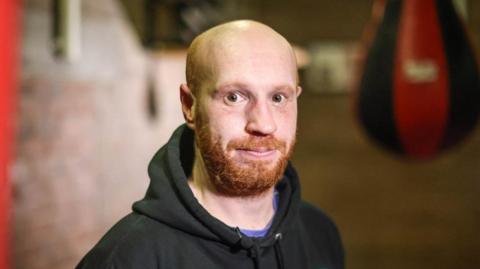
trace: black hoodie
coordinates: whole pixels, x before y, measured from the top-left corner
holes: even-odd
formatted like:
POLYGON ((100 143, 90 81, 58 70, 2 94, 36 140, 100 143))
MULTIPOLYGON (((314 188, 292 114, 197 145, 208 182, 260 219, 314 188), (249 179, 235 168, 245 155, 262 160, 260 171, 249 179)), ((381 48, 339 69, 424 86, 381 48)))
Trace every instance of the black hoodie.
POLYGON ((208 213, 197 201, 187 183, 187 179, 191 172, 194 154, 194 132, 183 124, 174 133, 167 144, 156 153, 148 167, 151 182, 144 199, 134 203, 132 212, 117 223, 80 262, 76 269, 108 269, 135 268, 141 269, 168 268, 182 269, 187 268, 225 268, 229 269, 242 268, 280 268, 339 269, 344 267, 344 254, 338 231, 335 225, 324 213, 301 200, 298 177, 293 167, 289 163, 282 179, 276 186, 279 196, 278 207, 268 234, 261 238, 251 238, 242 234, 238 228, 228 226, 208 213))

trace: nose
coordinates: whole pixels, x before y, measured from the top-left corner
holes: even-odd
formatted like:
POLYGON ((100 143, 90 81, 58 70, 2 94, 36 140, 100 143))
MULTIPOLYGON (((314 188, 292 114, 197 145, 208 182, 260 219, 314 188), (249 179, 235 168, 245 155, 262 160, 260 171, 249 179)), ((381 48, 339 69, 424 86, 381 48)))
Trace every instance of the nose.
POLYGON ((267 136, 273 134, 277 128, 276 123, 274 118, 270 107, 266 103, 260 102, 255 102, 247 111, 247 120, 246 131, 250 134, 260 136, 267 136))

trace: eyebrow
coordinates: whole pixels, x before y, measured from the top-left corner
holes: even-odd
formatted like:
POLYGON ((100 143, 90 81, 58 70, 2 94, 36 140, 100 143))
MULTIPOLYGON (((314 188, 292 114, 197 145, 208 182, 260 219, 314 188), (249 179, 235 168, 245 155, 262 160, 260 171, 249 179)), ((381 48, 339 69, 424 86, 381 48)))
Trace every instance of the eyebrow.
MULTIPOLYGON (((240 82, 231 82, 220 85, 214 89, 214 93, 227 90, 231 88, 240 89, 247 89, 252 88, 248 86, 250 85, 240 82)), ((281 84, 273 87, 274 91, 283 90, 290 91, 294 93, 296 88, 297 87, 292 87, 291 85, 285 84, 281 84)))
POLYGON ((249 88, 247 84, 239 82, 235 82, 231 83, 227 83, 220 85, 214 89, 217 91, 227 90, 231 88, 239 88, 244 89, 249 88))

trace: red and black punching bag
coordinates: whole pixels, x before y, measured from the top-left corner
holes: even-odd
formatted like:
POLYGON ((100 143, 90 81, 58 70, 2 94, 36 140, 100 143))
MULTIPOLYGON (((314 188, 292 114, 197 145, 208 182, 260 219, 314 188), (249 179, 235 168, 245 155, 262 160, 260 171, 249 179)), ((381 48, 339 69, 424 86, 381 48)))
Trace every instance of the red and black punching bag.
POLYGON ((480 83, 476 56, 468 37, 463 23, 450 0, 383 0, 377 6, 383 7, 383 14, 379 14, 378 10, 374 10, 373 27, 374 33, 369 33, 371 39, 365 54, 355 96, 355 109, 361 123, 368 134, 387 148, 401 155, 416 158, 428 158, 457 143, 465 137, 475 126, 480 111, 480 83))

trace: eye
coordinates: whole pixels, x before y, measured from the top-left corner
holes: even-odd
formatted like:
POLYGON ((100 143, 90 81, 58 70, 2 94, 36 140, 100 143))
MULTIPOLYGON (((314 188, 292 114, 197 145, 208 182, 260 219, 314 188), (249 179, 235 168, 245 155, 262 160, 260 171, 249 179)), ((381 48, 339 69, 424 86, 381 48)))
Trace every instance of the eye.
POLYGON ((272 97, 272 101, 275 103, 280 103, 284 102, 286 98, 285 95, 277 93, 276 95, 275 93, 272 97))
POLYGON ((231 92, 227 94, 226 94, 224 98, 225 102, 228 104, 237 104, 245 100, 245 98, 241 93, 237 92, 231 92))

